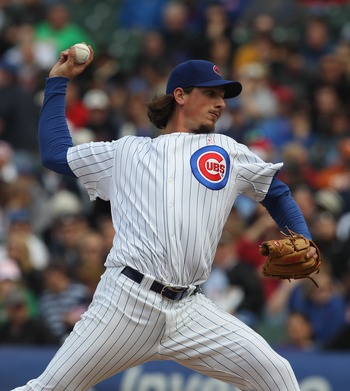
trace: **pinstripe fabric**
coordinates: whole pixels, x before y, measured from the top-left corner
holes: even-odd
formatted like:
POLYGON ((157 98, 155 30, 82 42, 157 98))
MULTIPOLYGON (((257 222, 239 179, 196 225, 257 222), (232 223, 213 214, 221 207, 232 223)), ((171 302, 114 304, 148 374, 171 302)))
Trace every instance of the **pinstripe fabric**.
POLYGON ((110 266, 129 265, 144 273, 149 273, 157 279, 165 282, 182 285, 200 284, 208 278, 221 231, 236 198, 240 194, 245 194, 260 202, 264 198, 273 177, 282 164, 265 163, 244 146, 221 134, 205 135, 197 135, 185 133, 175 133, 155 138, 125 137, 112 143, 95 143, 69 148, 68 161, 72 170, 83 182, 92 200, 98 197, 110 200, 116 235, 115 241, 106 265, 110 266), (214 191, 204 186, 192 174, 189 162, 191 157, 198 149, 208 145, 208 138, 228 152, 230 159, 230 172, 227 184, 222 190, 214 191))
POLYGON ((67 157, 70 167, 86 187, 91 200, 99 197, 110 201, 113 221, 116 232, 113 247, 106 261, 106 269, 89 308, 41 376, 15 391, 85 391, 102 380, 126 369, 151 360, 173 360, 196 371, 234 385, 244 391, 299 391, 298 385, 289 363, 274 352, 268 344, 255 332, 233 316, 224 312, 201 294, 190 296, 180 301, 164 300, 161 295, 148 290, 155 279, 171 284, 193 286, 207 280, 222 228, 238 194, 246 194, 258 201, 263 199, 276 172, 282 164, 266 164, 244 146, 223 135, 199 135, 175 133, 154 139, 128 137, 109 143, 90 143, 70 148, 67 157), (206 177, 201 183, 202 160, 192 162, 191 157, 202 148, 211 155, 203 155, 205 159, 213 155, 220 159, 218 152, 223 148, 228 154, 228 182, 219 190, 212 190, 206 177), (140 285, 120 273, 125 264, 146 274, 140 285), (207 147, 215 144, 217 148, 212 151, 207 147))
MULTIPOLYGON (((295 391, 299 390, 296 380, 288 362, 274 352, 262 338, 238 319, 218 308, 202 294, 194 295, 180 301, 170 301, 132 281, 120 273, 120 268, 109 268, 103 276, 90 308, 75 327, 42 375, 15 391, 85 391, 102 380, 126 369, 151 360, 173 360, 196 371, 234 385, 243 391, 247 390, 266 391, 295 391)), ((144 285, 149 283, 146 278, 144 285)))

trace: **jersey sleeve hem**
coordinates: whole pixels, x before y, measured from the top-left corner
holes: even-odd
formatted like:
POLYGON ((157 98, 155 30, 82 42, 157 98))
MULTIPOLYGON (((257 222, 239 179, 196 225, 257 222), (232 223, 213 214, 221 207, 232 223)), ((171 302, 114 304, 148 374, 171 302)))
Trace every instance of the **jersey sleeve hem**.
POLYGON ((112 171, 114 158, 113 155, 113 148, 111 147, 111 143, 102 143, 95 143, 83 144, 69 148, 67 152, 67 161, 72 171, 80 180, 83 184, 89 196, 90 201, 94 201, 97 198, 107 201, 110 199, 109 192, 110 181, 112 180, 112 171))
POLYGON ((255 164, 248 164, 244 166, 239 167, 237 176, 238 194, 245 195, 260 203, 265 197, 268 192, 270 186, 273 179, 283 166, 283 163, 257 163, 255 164))

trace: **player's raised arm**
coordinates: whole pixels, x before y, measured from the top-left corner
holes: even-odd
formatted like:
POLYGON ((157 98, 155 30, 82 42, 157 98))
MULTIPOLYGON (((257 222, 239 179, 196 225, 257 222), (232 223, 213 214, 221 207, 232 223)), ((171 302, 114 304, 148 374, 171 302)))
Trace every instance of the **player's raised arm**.
POLYGON ((52 68, 46 81, 45 95, 42 109, 39 121, 39 144, 42 164, 46 167, 58 173, 66 175, 75 176, 67 163, 67 151, 73 144, 65 115, 65 100, 67 83, 81 73, 93 60, 93 51, 91 46, 87 46, 90 52, 89 56, 85 62, 81 64, 81 58, 79 58, 79 52, 74 45, 70 48, 61 52, 59 61, 52 68), (80 60, 78 64, 77 59, 80 60))

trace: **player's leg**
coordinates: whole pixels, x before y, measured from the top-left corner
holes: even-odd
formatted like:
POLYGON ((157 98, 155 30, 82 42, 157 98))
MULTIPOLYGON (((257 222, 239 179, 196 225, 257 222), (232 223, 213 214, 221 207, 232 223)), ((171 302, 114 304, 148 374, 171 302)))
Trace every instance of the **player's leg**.
POLYGON ((299 391, 299 386, 289 363, 274 351, 263 338, 250 328, 233 316, 219 309, 209 300, 202 295, 197 295, 189 300, 189 305, 180 307, 173 306, 169 308, 168 320, 171 320, 171 326, 167 326, 168 330, 166 338, 162 340, 162 348, 161 352, 164 356, 196 371, 231 384, 242 390, 257 391, 299 391))
POLYGON ((64 390, 85 391, 107 378, 126 369, 140 364, 152 358, 157 358, 157 350, 158 342, 164 329, 164 319, 158 310, 152 306, 152 300, 155 300, 156 294, 139 289, 138 285, 123 275, 116 276, 109 276, 114 271, 108 271, 103 277, 101 282, 96 291, 93 302, 49 364, 41 376, 28 382, 26 386, 18 388, 15 391, 47 391, 52 390, 59 391, 64 390))

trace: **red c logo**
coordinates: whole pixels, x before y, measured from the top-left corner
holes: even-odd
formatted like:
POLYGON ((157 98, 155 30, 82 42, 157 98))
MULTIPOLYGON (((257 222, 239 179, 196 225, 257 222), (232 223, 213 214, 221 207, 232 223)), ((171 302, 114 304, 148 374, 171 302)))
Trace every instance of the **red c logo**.
POLYGON ((193 175, 204 186, 212 190, 219 190, 226 186, 229 178, 230 168, 230 158, 226 150, 216 145, 208 145, 199 149, 191 155, 190 163, 193 175))
POLYGON ((225 173, 226 166, 224 164, 220 164, 224 158, 217 153, 213 152, 210 152, 205 154, 200 158, 198 162, 198 166, 200 171, 204 176, 206 178, 211 181, 219 181, 222 179, 222 175, 219 175, 225 173))
POLYGON ((215 64, 213 68, 213 69, 215 73, 219 75, 220 77, 221 75, 221 73, 219 69, 215 64))

